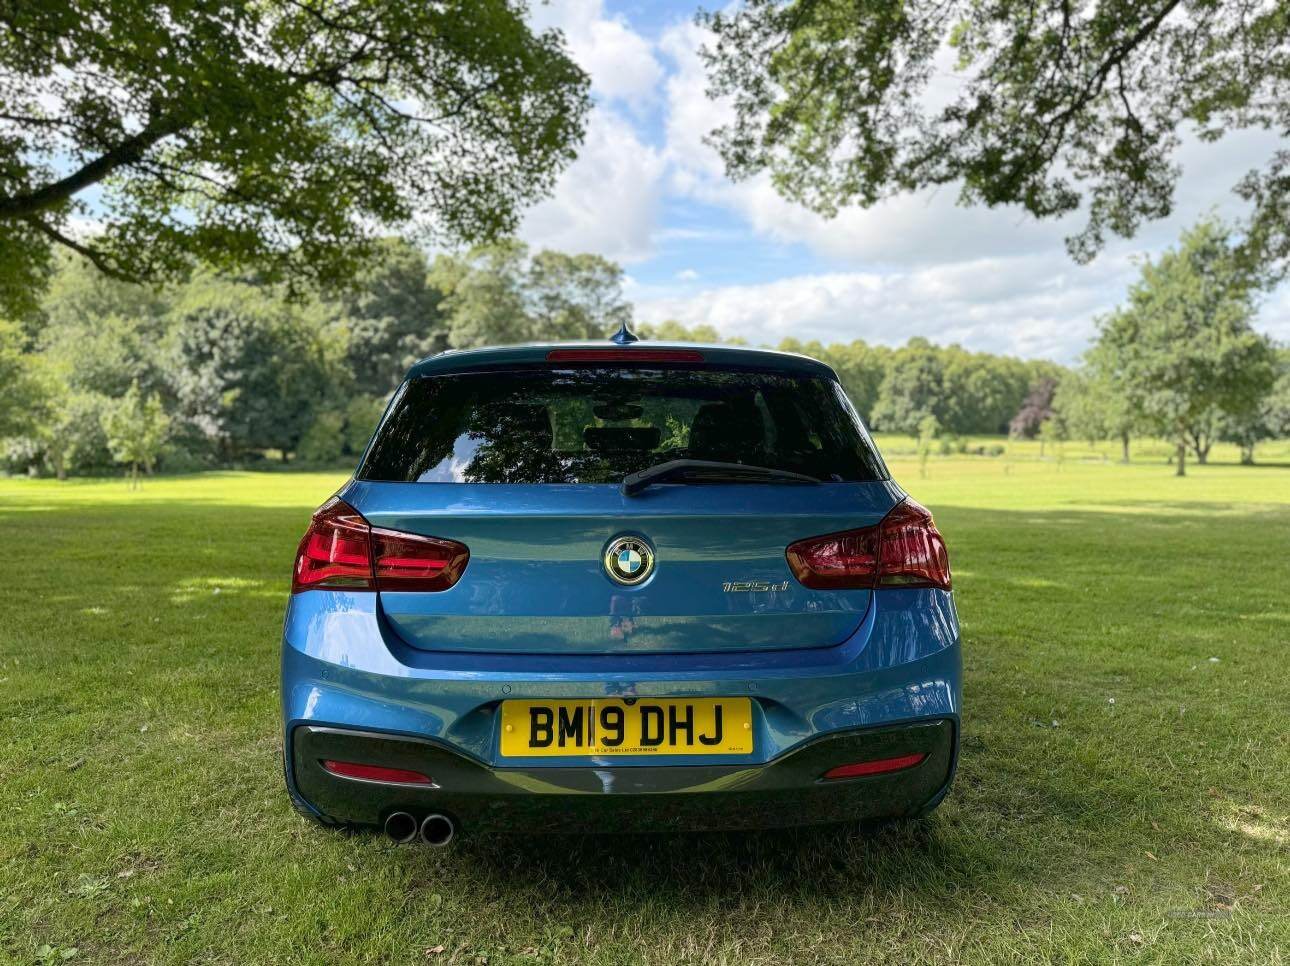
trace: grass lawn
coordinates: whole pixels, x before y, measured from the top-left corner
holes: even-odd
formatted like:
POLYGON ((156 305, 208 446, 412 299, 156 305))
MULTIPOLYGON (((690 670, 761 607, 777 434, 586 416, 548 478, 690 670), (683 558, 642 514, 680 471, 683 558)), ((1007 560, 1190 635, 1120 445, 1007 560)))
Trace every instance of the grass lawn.
POLYGON ((0 960, 116 962, 813 962, 1285 962, 1290 947, 1290 469, 1271 467, 1201 466, 1179 481, 1160 460, 1133 464, 934 457, 922 477, 913 458, 897 456, 896 477, 935 511, 950 545, 965 636, 966 702, 962 765, 951 797, 931 819, 865 831, 837 828, 785 834, 464 840, 453 851, 391 846, 380 836, 329 833, 291 811, 279 776, 277 641, 292 553, 310 510, 341 481, 336 474, 228 473, 150 481, 135 494, 118 481, 0 481, 0 575, 6 589, 0 625, 0 960))

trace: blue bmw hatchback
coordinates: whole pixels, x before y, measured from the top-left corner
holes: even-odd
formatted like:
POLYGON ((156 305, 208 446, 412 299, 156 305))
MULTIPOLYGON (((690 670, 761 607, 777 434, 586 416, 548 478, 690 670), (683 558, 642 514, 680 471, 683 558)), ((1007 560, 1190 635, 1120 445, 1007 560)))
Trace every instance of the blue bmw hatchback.
POLYGON ((326 823, 382 827, 395 840, 446 844, 458 830, 591 831, 770 827, 925 814, 947 794, 957 759, 962 658, 946 548, 929 514, 894 482, 831 368, 810 358, 754 349, 648 343, 526 345, 445 353, 416 364, 395 394, 353 478, 316 512, 298 550, 284 629, 282 675, 286 784, 298 809, 326 823))

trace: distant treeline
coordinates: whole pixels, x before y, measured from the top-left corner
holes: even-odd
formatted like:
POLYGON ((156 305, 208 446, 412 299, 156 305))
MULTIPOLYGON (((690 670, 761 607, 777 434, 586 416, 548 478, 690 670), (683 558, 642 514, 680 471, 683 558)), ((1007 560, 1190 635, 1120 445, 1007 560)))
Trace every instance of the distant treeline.
MULTIPOLYGON (((287 292, 255 278, 232 279, 199 272, 188 283, 160 290, 113 281, 77 258, 62 262, 38 311, 20 321, 0 321, 0 468, 16 473, 99 474, 124 465, 133 473, 249 464, 269 458, 322 465, 356 459, 391 393, 413 361, 445 349, 539 340, 602 339, 631 317, 619 267, 597 256, 529 251, 519 243, 498 244, 432 260, 408 243, 392 240, 357 285, 339 294, 287 292)), ((1249 326, 1249 315, 1219 302, 1221 326, 1202 313, 1184 326, 1174 308, 1155 312, 1142 284, 1133 290, 1129 306, 1100 321, 1100 338, 1079 369, 910 340, 898 349, 867 344, 784 341, 776 348, 817 357, 833 367, 857 409, 875 431, 934 437, 1007 433, 1020 437, 1118 439, 1147 434, 1178 440, 1203 460, 1214 437, 1239 441, 1250 459, 1258 439, 1290 433, 1290 360, 1249 326)), ((723 341, 715 328, 670 322, 636 327, 647 338, 705 342, 723 341)))
MULTIPOLYGON (((935 419, 938 432, 956 435, 1006 433, 1033 390, 1059 381, 1067 370, 1055 363, 965 350, 959 346, 940 347, 918 336, 897 349, 859 341, 826 344, 785 339, 774 348, 818 358, 833 367, 859 413, 875 431, 917 434, 929 415, 935 419)), ((653 338, 693 341, 722 341, 717 331, 707 324, 688 329, 675 321, 655 326, 640 326, 642 333, 653 338)))
MULTIPOLYGON (((527 251, 521 244, 504 244, 428 261, 420 249, 392 240, 379 264, 346 293, 288 298, 279 287, 200 274, 186 284, 159 291, 112 281, 77 259, 62 263, 39 313, 21 323, 0 322, 0 435, 5 469, 61 475, 104 473, 121 464, 139 471, 177 471, 253 463, 267 457, 321 464, 355 459, 391 393, 412 361, 445 349, 544 339, 604 338, 631 316, 618 266, 596 256, 527 251)), ((935 346, 915 338, 903 347, 785 342, 778 348, 815 356, 833 365, 860 412, 880 430, 915 433, 930 414, 945 433, 1004 433, 1035 385, 1061 377, 1058 365, 935 346)), ((637 328, 645 337, 720 342, 714 328, 667 323, 637 328)))
POLYGON ((63 261, 38 312, 20 322, 0 320, 0 458, 9 472, 101 473, 123 464, 135 471, 179 471, 251 463, 272 457, 321 464, 354 459, 365 444, 389 395, 413 361, 445 349, 547 338, 599 338, 630 317, 617 266, 597 256, 528 251, 520 244, 504 244, 428 261, 423 251, 393 239, 355 287, 336 295, 293 293, 253 278, 232 279, 199 272, 186 284, 158 290, 113 281, 77 258, 63 261))

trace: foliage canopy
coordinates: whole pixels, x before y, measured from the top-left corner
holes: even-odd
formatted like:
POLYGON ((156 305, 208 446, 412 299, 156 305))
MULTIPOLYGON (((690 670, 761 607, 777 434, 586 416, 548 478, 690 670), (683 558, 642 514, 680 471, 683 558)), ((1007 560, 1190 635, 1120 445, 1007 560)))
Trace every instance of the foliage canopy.
POLYGON ((579 142, 588 105, 588 78, 568 57, 559 32, 532 32, 522 0, 268 0, 254 4, 230 0, 71 0, 59 4, 21 0, 0 6, 0 308, 15 316, 32 308, 52 268, 55 248, 76 249, 113 277, 154 281, 181 275, 197 259, 221 269, 252 269, 261 279, 330 283, 352 277, 383 225, 468 240, 491 238, 513 230, 521 207, 544 194, 579 142), (103 232, 88 236, 74 227, 86 215, 103 221, 103 232))
MULTIPOLYGON (((1130 237, 1142 222, 1169 214, 1180 169, 1175 154, 1188 128, 1213 141, 1229 130, 1290 130, 1290 7, 1278 0, 1043 0, 1025 3, 972 0, 747 0, 730 10, 700 15, 715 36, 705 51, 712 93, 733 99, 735 118, 713 135, 730 174, 738 179, 769 170, 780 193, 828 216, 851 204, 867 206, 896 193, 960 182, 963 204, 1018 205, 1037 218, 1059 217, 1084 206, 1088 222, 1067 244, 1074 256, 1087 261, 1102 247, 1108 233, 1130 237), (937 82, 955 66, 966 78, 954 92, 937 82)), ((1290 150, 1279 150, 1239 182, 1238 192, 1255 203, 1247 241, 1266 258, 1286 258, 1290 236, 1290 150)))

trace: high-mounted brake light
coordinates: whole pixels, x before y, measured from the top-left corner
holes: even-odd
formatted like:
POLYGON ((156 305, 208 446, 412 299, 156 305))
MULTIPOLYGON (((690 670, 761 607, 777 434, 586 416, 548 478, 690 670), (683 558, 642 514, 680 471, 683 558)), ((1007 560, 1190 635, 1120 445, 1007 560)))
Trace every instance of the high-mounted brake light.
POLYGON ((847 764, 834 767, 821 776, 823 780, 836 780, 888 773, 912 767, 922 762, 926 757, 926 753, 915 753, 909 755, 847 764))
POLYGON ((316 589, 403 591, 442 591, 450 588, 458 581, 469 560, 469 549, 459 542, 372 527, 357 510, 337 498, 332 498, 316 511, 299 547, 293 573, 292 592, 316 589))
POLYGON ((668 362, 699 363, 704 362, 704 355, 697 350, 679 349, 555 349, 548 352, 546 358, 550 362, 570 362, 591 363, 614 362, 650 363, 668 362))
POLYGON ((343 777, 361 780, 405 784, 432 785, 433 781, 429 776, 415 771, 367 764, 329 760, 323 760, 322 765, 329 773, 343 777))
POLYGON ((908 498, 890 511, 879 525, 804 539, 788 546, 786 556, 794 576, 805 586, 817 589, 875 589, 881 587, 928 587, 951 590, 951 575, 945 543, 926 508, 908 498))

